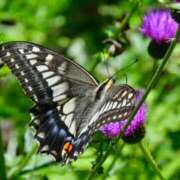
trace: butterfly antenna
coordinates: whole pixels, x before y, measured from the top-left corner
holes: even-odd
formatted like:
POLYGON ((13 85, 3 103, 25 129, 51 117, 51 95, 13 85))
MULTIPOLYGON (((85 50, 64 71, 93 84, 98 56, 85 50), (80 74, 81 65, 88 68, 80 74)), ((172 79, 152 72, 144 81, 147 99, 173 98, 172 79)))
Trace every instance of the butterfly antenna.
MULTIPOLYGON (((126 66, 120 69, 113 74, 113 78, 114 77, 118 76, 118 74, 122 74, 122 72, 126 70, 126 69, 130 67, 134 64, 138 62, 138 59, 135 59, 135 60, 126 66)), ((126 83, 127 81, 127 76, 125 73, 126 79, 126 83)))
POLYGON ((104 55, 102 59, 103 62, 105 67, 106 73, 109 80, 110 78, 111 80, 112 76, 109 70, 108 65, 108 58, 110 57, 106 56, 108 57, 104 57, 107 55, 104 55))
POLYGON ((126 84, 128 84, 128 78, 126 73, 125 76, 126 84))

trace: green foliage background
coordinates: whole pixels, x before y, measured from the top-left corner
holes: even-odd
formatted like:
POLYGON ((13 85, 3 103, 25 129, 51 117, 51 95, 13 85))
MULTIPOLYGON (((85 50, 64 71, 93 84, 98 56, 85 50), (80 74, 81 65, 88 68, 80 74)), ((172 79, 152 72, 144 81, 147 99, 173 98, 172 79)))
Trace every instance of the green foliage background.
MULTIPOLYGON (((111 0, 51 0, 44 1, 42 0, 0 0, 0 41, 2 42, 19 40, 35 42, 56 50, 64 54, 80 64, 88 70, 100 81, 106 79, 108 75, 104 66, 99 57, 106 48, 106 44, 102 43, 104 39, 111 37, 116 38, 119 32, 118 23, 122 22, 119 19, 126 13, 130 12, 134 5, 135 1, 111 0)), ((178 45, 175 50, 162 74, 159 82, 151 92, 147 100, 148 107, 148 111, 146 127, 146 135, 143 141, 146 146, 151 152, 158 165, 159 165, 163 175, 168 179, 180 179, 180 146, 179 138, 180 134, 180 60, 180 46, 178 45)), ((3 67, 0 71, 0 118, 3 134, 6 163, 8 173, 11 173, 16 167, 20 161, 25 158, 35 143, 32 132, 28 126, 30 119, 28 111, 33 104, 24 94, 16 79, 12 75, 7 67, 3 67)), ((129 43, 126 44, 124 52, 108 59, 109 72, 113 73, 138 59, 138 62, 126 68, 121 73, 117 78, 117 83, 126 83, 125 73, 128 78, 128 83, 137 89, 145 89, 154 72, 154 68, 158 65, 147 53, 147 48, 149 41, 140 34, 140 28, 142 17, 146 10, 159 5, 159 1, 148 0, 140 2, 141 4, 134 13, 129 22, 129 28, 125 33, 129 43)), ((158 179, 142 153, 138 145, 125 145, 121 153, 120 148, 122 142, 119 142, 102 167, 99 171, 99 175, 95 175, 97 179, 110 179, 112 180, 125 179, 129 180, 134 179, 158 179), (115 155, 116 161, 111 171, 107 172, 109 166, 115 155), (105 178, 103 172, 107 174, 105 178)), ((17 179, 47 179, 54 180, 62 178, 73 179, 84 179, 88 175, 100 152, 106 149, 107 138, 99 137, 104 140, 100 145, 92 144, 79 159, 70 166, 63 167, 59 164, 52 165, 30 173, 18 175, 17 179)), ((34 154, 23 170, 30 169, 53 160, 45 155, 40 155, 34 154)))

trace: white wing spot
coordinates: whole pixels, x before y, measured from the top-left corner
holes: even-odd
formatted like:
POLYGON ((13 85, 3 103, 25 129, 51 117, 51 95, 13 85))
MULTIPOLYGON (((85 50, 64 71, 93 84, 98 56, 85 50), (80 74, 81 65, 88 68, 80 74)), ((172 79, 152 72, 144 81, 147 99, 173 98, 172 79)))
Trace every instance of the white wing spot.
POLYGON ((113 104, 115 103, 111 102, 109 106, 108 110, 112 110, 113 108, 113 104))
POLYGON ((53 73, 55 72, 49 71, 42 73, 43 78, 47 78, 55 74, 53 73))
POLYGON ((15 64, 15 68, 18 69, 20 68, 18 64, 15 64))
POLYGON ((52 60, 54 56, 52 54, 48 54, 45 59, 47 59, 45 60, 49 62, 48 63, 52 60))
POLYGON ((38 47, 34 46, 32 49, 33 52, 40 52, 40 49, 38 47))
POLYGON ((48 67, 44 65, 40 65, 36 67, 38 71, 42 72, 48 70, 48 67))
POLYGON ((27 54, 26 57, 28 59, 32 59, 37 57, 37 55, 35 54, 27 54))
POLYGON ((114 121, 117 117, 115 114, 113 117, 114 121))
POLYGON ((124 91, 121 96, 122 97, 124 97, 127 93, 127 91, 124 91))
POLYGON ((37 60, 33 59, 34 60, 30 60, 30 64, 33 65, 37 63, 37 60))
POLYGON ((62 117, 61 115, 61 120, 64 121, 66 116, 64 114, 62 117))
POLYGON ((31 91, 33 90, 31 86, 28 86, 28 90, 31 91))
POLYGON ((10 56, 11 54, 12 53, 8 52, 7 51, 6 56, 10 56))
POLYGON ((65 92, 68 88, 68 84, 65 82, 60 84, 59 84, 55 86, 51 87, 53 91, 53 97, 55 97, 65 92))
POLYGON ((108 111, 110 103, 108 102, 105 106, 104 111, 105 113, 107 109, 108 111))
POLYGON ((130 102, 125 105, 127 106, 131 106, 131 103, 130 102))
POLYGON ((120 108, 122 104, 123 103, 119 103, 117 108, 120 108))
POLYGON ((71 124, 70 129, 69 127, 69 131, 73 134, 75 134, 76 130, 76 125, 74 120, 71 124))
POLYGON ((71 122, 73 118, 73 114, 72 113, 68 115, 67 114, 65 121, 66 126, 69 127, 71 124, 71 122))
POLYGON ((127 101, 126 100, 125 98, 122 103, 122 107, 125 106, 127 101))
POLYGON ((118 102, 114 102, 113 105, 112 109, 113 108, 114 110, 117 106, 118 102))
POLYGON ((53 150, 49 152, 51 153, 51 154, 55 156, 57 156, 57 152, 54 150, 53 150))
POLYGON ((43 146, 40 150, 40 152, 47 151, 49 150, 49 146, 47 145, 43 146))
POLYGON ((128 96, 129 100, 130 99, 133 97, 133 93, 130 93, 128 96))
POLYGON ((43 132, 41 132, 37 134, 37 137, 44 139, 45 137, 45 133, 43 132))
POLYGON ((41 122, 37 119, 33 120, 33 123, 37 125, 41 124, 39 123, 41 122))
POLYGON ((26 78, 24 79, 25 83, 28 83, 28 79, 26 78))
POLYGON ((126 111, 124 114, 125 118, 128 114, 126 111))
POLYGON ((38 101, 38 99, 36 95, 33 95, 34 100, 37 101, 38 101))
POLYGON ((24 49, 19 49, 20 54, 24 54, 24 49))
POLYGON ((15 62, 15 60, 16 59, 12 58, 10 59, 11 63, 15 62))
POLYGON ((63 100, 68 97, 67 96, 66 94, 62 94, 62 95, 55 97, 53 99, 54 102, 58 101, 63 100))
MULTIPOLYGON (((47 82, 49 86, 51 86, 57 83, 61 80, 61 77, 59 76, 54 76, 45 80, 47 81, 47 82)), ((58 89, 59 91, 62 89, 58 89)), ((54 88, 57 87, 56 85, 54 88)), ((62 82, 62 84, 63 84, 63 83, 62 82)))
POLYGON ((118 118, 122 118, 122 114, 119 114, 118 118))
POLYGON ((74 98, 70 99, 68 102, 67 101, 63 107, 63 111, 66 115, 67 114, 71 112, 75 109, 76 103, 76 98, 74 98))

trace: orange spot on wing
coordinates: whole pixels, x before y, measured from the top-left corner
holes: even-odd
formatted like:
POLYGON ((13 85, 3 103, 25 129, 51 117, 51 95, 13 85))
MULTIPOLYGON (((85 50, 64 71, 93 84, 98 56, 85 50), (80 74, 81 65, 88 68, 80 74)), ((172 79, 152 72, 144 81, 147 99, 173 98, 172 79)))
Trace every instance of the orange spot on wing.
POLYGON ((63 149, 64 150, 68 153, 70 153, 73 147, 74 146, 70 143, 68 142, 64 144, 63 149))

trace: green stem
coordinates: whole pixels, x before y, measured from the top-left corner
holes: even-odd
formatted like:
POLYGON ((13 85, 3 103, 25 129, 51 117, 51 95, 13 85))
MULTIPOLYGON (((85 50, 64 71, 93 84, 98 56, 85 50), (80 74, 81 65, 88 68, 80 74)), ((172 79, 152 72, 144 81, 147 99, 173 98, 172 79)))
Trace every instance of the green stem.
POLYGON ((98 57, 97 59, 96 57, 95 61, 91 67, 89 71, 91 73, 93 73, 98 64, 101 62, 98 57))
POLYGON ((160 170, 157 164, 153 158, 150 152, 150 151, 147 150, 144 146, 142 142, 141 142, 138 144, 145 157, 150 164, 151 166, 154 170, 161 180, 165 180, 164 179, 163 175, 162 175, 160 170))
POLYGON ((106 171, 103 175, 102 179, 106 179, 109 174, 109 173, 113 168, 117 159, 118 159, 118 157, 122 151, 125 145, 125 143, 121 144, 120 148, 118 148, 118 153, 116 152, 111 163, 106 171))
POLYGON ((112 145, 110 142, 107 148, 107 151, 104 153, 102 157, 99 161, 94 167, 91 172, 88 176, 86 180, 89 180, 94 179, 94 174, 95 176, 98 170, 104 162, 111 151, 112 145))
MULTIPOLYGON (((137 105, 132 112, 129 118, 128 119, 127 124, 126 124, 121 132, 120 136, 115 140, 115 143, 117 143, 120 139, 123 133, 124 133, 128 126, 131 122, 139 109, 147 97, 151 90, 158 81, 159 79, 159 77, 164 67, 173 51, 177 43, 177 39, 179 39, 180 33, 180 29, 179 27, 176 36, 176 38, 171 42, 170 46, 167 51, 164 57, 164 58, 159 66, 156 71, 149 83, 145 92, 143 96, 137 105)), ((98 169, 106 159, 110 152, 111 152, 112 148, 112 146, 108 146, 106 151, 105 153, 95 167, 91 172, 88 177, 89 177, 88 180, 92 178, 96 173, 98 169)))
POLYGON ((132 8, 130 12, 123 20, 120 28, 120 32, 122 32, 125 28, 129 22, 130 19, 138 7, 139 6, 139 2, 135 2, 133 7, 132 8))
POLYGON ((7 180, 6 171, 5 161, 4 157, 3 144, 2 136, 1 127, 0 128, 0 179, 5 180, 7 180))
POLYGON ((31 150, 22 160, 17 166, 14 170, 13 168, 8 175, 9 179, 11 179, 13 177, 17 176, 23 168, 27 165, 34 154, 37 150, 37 145, 35 145, 31 150))

